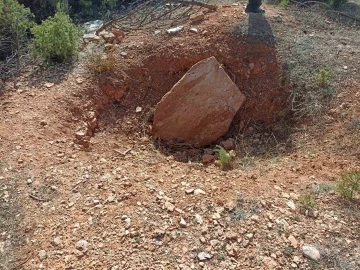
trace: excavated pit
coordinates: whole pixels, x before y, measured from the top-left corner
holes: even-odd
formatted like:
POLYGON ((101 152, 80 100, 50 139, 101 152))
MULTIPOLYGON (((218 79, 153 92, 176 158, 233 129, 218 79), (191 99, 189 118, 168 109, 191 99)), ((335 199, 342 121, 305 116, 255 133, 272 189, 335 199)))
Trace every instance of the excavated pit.
POLYGON ((119 58, 114 72, 103 74, 97 78, 98 91, 92 97, 95 108, 99 115, 99 129, 115 127, 122 132, 142 136, 148 129, 152 121, 152 116, 156 105, 161 99, 186 72, 196 63, 206 58, 213 56, 222 64, 227 73, 247 99, 236 115, 227 137, 231 136, 237 138, 250 126, 263 127, 270 129, 279 123, 289 111, 289 92, 281 73, 281 66, 278 60, 275 40, 266 21, 260 17, 251 18, 231 26, 216 25, 200 34, 194 34, 187 31, 181 32, 174 36, 163 34, 159 36, 147 33, 137 33, 121 46, 120 50, 126 52, 126 56, 119 58), (140 107, 142 112, 135 112, 140 107))

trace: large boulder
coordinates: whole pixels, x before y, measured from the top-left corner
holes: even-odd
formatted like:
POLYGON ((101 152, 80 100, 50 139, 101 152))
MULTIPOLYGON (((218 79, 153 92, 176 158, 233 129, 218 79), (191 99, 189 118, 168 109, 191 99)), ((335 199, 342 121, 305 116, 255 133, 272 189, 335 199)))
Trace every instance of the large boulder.
POLYGON ((156 106, 152 131, 153 136, 166 140, 170 140, 177 139, 188 143, 195 146, 205 146, 215 141, 227 132, 234 116, 245 100, 245 97, 234 83, 228 76, 214 56, 196 63, 173 87, 162 99, 156 106))

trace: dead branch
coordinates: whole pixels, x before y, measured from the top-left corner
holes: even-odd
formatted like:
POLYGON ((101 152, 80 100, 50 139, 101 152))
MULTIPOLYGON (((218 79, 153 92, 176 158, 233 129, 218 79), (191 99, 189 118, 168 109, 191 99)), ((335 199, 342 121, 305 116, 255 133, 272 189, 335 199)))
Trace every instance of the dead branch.
POLYGON ((190 0, 192 1, 188 0, 189 1, 185 0, 171 0, 175 3, 179 3, 185 5, 199 6, 202 7, 207 8, 214 11, 217 10, 217 6, 195 1, 196 0, 190 0))
POLYGON ((34 195, 30 193, 29 192, 29 197, 35 200, 42 202, 46 202, 49 200, 45 199, 39 198, 34 195))
POLYGON ((183 6, 197 6, 210 9, 210 10, 215 11, 218 7, 215 5, 211 5, 193 0, 170 0, 171 3, 176 4, 175 6, 171 5, 171 8, 167 11, 152 18, 153 12, 160 6, 151 7, 149 1, 146 2, 136 7, 125 15, 114 19, 109 21, 104 24, 96 31, 96 36, 101 32, 107 28, 117 24, 127 19, 131 16, 138 13, 140 14, 143 9, 150 8, 146 12, 138 25, 134 27, 127 27, 121 24, 121 28, 128 30, 136 30, 140 29, 146 25, 148 25, 170 14, 176 10, 183 6), (149 21, 146 20, 152 17, 149 21))
POLYGON ((116 149, 114 149, 115 152, 123 156, 127 156, 125 155, 130 152, 133 148, 130 148, 126 150, 127 151, 122 152, 116 149))

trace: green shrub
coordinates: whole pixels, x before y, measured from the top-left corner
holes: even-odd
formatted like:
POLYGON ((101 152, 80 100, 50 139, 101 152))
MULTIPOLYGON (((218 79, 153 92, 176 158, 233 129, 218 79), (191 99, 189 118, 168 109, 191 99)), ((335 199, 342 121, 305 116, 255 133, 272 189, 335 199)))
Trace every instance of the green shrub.
POLYGON ((16 75, 23 65, 25 61, 23 56, 27 54, 28 40, 27 33, 26 31, 33 25, 33 14, 25 7, 14 0, 0 0, 0 79, 4 80, 12 76, 16 75))
POLYGON ((360 192, 360 171, 354 170, 352 170, 352 171, 344 173, 336 185, 336 189, 340 194, 340 195, 349 200, 353 200, 356 194, 356 193, 360 192))
POLYGON ((50 17, 44 21, 39 25, 34 26, 31 30, 34 36, 34 41, 32 45, 32 49, 35 56, 40 56, 48 64, 56 62, 68 62, 76 55, 79 36, 79 31, 75 24, 72 23, 70 17, 66 14, 60 11, 57 11, 54 17, 50 17))
POLYGON ((33 14, 31 13, 29 9, 20 4, 15 0, 0 0, 0 33, 2 34, 5 32, 12 32, 20 30, 24 31, 32 25, 33 14))

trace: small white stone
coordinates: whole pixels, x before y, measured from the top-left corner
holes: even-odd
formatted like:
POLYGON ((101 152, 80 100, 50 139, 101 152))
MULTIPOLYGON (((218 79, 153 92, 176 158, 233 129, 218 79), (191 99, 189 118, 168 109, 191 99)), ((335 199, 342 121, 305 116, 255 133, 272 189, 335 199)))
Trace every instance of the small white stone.
POLYGON ((259 223, 259 216, 257 215, 252 215, 250 218, 251 220, 257 223, 258 221, 259 223))
POLYGON ((295 203, 291 200, 290 199, 287 203, 287 206, 293 210, 297 209, 296 208, 295 203))
POLYGON ((180 220, 180 226, 184 228, 184 227, 188 226, 187 225, 186 221, 182 218, 180 220))
POLYGON ((41 261, 47 258, 47 254, 45 250, 40 250, 38 254, 39 258, 41 261))
POLYGON ((31 178, 27 179, 27 184, 31 184, 33 182, 31 178))
POLYGON ((307 258, 308 258, 317 262, 319 261, 321 257, 320 253, 318 249, 312 246, 308 246, 304 245, 302 248, 303 255, 307 258))
POLYGON ((203 224, 203 220, 201 216, 202 215, 196 214, 195 217, 195 221, 199 224, 203 224))
POLYGON ((200 261, 205 261, 205 260, 213 258, 212 257, 212 255, 205 252, 199 252, 197 256, 200 261))
POLYGON ((207 193, 201 189, 196 189, 192 192, 194 192, 194 195, 204 195, 207 193))
POLYGON ((77 249, 83 252, 86 252, 88 248, 89 244, 87 241, 82 239, 83 240, 79 240, 76 244, 76 249, 77 249))
POLYGON ((175 208, 175 206, 171 203, 168 201, 166 201, 164 205, 164 206, 168 211, 173 212, 175 208))
POLYGON ((99 200, 95 199, 94 198, 93 203, 95 205, 97 205, 101 202, 99 200))

